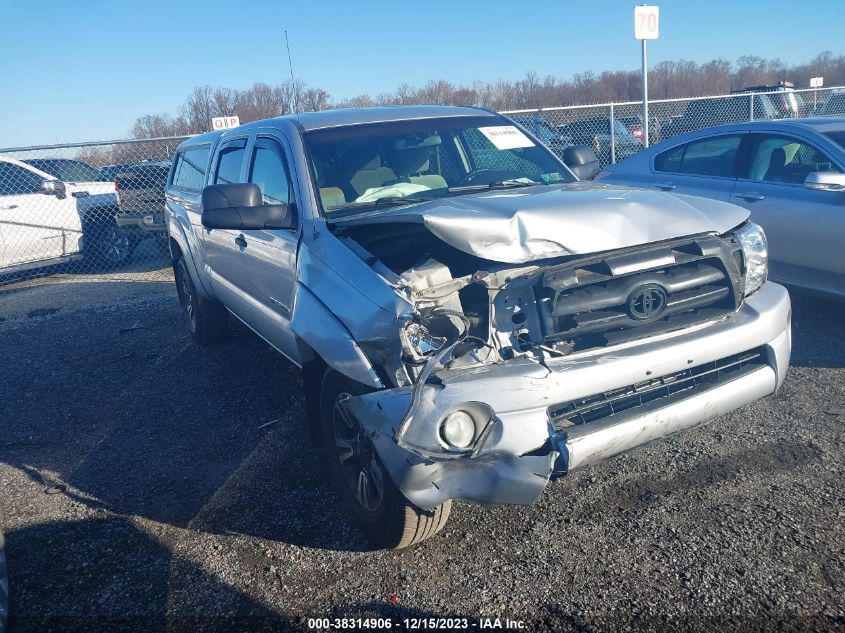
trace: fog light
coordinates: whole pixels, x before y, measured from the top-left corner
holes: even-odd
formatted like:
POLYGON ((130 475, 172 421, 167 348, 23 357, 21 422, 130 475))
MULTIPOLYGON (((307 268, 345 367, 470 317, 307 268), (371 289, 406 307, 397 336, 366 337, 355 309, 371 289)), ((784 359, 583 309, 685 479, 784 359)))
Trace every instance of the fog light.
POLYGON ((476 429, 473 418, 466 411, 458 410, 448 415, 442 424, 441 431, 444 441, 451 446, 457 448, 466 448, 470 446, 475 438, 476 429))

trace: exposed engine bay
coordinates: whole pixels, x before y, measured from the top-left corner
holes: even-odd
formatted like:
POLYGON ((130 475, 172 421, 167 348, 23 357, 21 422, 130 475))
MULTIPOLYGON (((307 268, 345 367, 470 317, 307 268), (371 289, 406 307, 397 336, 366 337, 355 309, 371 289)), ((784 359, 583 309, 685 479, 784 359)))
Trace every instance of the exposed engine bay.
POLYGON ((742 304, 743 264, 741 247, 729 236, 704 235, 586 256, 572 255, 511 265, 486 260, 453 247, 432 234, 423 224, 405 223, 373 225, 333 226, 334 233, 414 307, 413 320, 400 329, 404 363, 412 379, 418 378, 422 367, 443 347, 454 347, 442 365, 448 369, 502 361, 520 357, 533 357, 539 361, 676 329, 733 312, 742 304))

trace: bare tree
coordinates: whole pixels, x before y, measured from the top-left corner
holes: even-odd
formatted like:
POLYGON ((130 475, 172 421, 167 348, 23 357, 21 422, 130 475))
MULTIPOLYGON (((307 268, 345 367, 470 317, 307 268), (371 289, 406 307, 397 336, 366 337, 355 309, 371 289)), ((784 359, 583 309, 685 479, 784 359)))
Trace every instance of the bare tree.
MULTIPOLYGON (((534 71, 515 81, 475 82, 468 86, 455 84, 445 79, 434 79, 417 88, 403 82, 393 91, 372 96, 366 93, 337 101, 324 89, 310 86, 299 80, 273 85, 258 83, 244 90, 198 86, 191 92, 174 117, 164 114, 141 116, 134 122, 130 133, 135 139, 202 132, 209 130, 213 116, 236 115, 244 122, 284 115, 297 111, 316 111, 334 107, 365 107, 382 104, 446 104, 473 105, 500 110, 640 100, 641 80, 639 71, 606 71, 599 74, 587 69, 565 80, 550 76, 541 79, 534 71)), ((845 57, 825 50, 809 62, 790 66, 781 60, 749 55, 739 58, 734 65, 721 57, 701 64, 687 60, 658 62, 650 71, 651 93, 655 98, 690 97, 720 94, 752 85, 771 84, 781 80, 791 80, 799 87, 806 87, 810 77, 822 75, 828 85, 845 85, 845 57)))

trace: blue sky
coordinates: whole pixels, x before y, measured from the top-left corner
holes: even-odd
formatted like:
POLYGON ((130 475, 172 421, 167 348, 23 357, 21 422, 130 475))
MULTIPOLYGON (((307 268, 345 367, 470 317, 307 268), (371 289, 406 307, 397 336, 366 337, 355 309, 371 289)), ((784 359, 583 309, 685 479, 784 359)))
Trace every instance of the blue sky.
MULTIPOLYGON (((283 31, 288 29, 296 77, 328 91, 336 98, 394 90, 401 83, 419 84, 442 77, 456 83, 522 78, 526 71, 565 77, 581 72, 639 68, 639 43, 633 39, 633 2, 617 0, 504 2, 499 0, 277 1, 83 0, 41 0, 37 2, 7 2, 0 10, 3 20, 0 55, 0 147, 124 137, 137 115, 175 111, 194 86, 203 84, 241 88, 258 81, 276 83, 289 78, 283 31)), ((780 58, 789 63, 807 61, 823 49, 844 52, 845 8, 841 0, 743 2, 735 0, 662 0, 661 6, 661 39, 650 43, 650 63, 681 58, 702 62, 719 56, 733 61, 746 54, 780 58)))

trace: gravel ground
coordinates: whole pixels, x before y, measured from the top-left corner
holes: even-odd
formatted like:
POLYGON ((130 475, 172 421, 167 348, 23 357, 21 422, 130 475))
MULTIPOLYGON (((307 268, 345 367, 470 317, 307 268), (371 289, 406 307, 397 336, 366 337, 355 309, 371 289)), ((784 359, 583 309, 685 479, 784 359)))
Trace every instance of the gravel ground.
POLYGON ((307 616, 498 617, 524 621, 526 630, 845 630, 845 304, 817 299, 794 298, 794 363, 782 392, 700 427, 552 483, 536 506, 485 508, 457 503, 447 528, 435 538, 403 553, 372 551, 346 519, 318 454, 308 443, 297 372, 251 333, 237 327, 231 341, 208 349, 191 344, 172 288, 160 275, 25 285, 0 292, 0 354, 3 370, 0 406, 0 525, 5 533, 11 592, 10 630, 308 630, 307 616))

